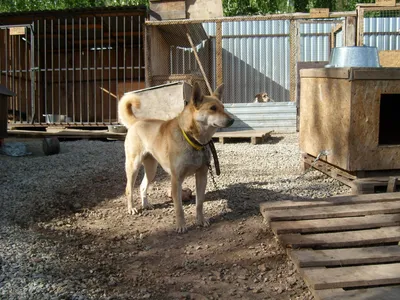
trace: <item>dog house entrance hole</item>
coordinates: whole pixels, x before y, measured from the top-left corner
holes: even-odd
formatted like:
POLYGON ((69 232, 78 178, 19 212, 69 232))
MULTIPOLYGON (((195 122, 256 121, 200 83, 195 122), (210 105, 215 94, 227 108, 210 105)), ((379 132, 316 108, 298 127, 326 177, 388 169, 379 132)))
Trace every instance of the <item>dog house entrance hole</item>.
POLYGON ((400 94, 381 94, 380 109, 379 132, 379 145, 399 145, 400 143, 400 94))

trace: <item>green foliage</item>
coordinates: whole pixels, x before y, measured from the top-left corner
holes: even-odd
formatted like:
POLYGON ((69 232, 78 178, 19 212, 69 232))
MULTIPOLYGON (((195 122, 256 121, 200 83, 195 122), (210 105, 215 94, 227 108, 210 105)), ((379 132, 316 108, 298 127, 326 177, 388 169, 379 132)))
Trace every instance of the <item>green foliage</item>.
MULTIPOLYGON (((357 3, 373 3, 375 0, 288 0, 222 0, 223 4, 224 16, 252 15, 256 15, 274 13, 308 12, 310 8, 328 8, 332 11, 347 11, 355 9, 357 3)), ((0 12, 36 11, 45 10, 59 10, 71 8, 96 7, 118 6, 131 5, 148 5, 148 0, 0 0, 0 12)))
POLYGON ((0 12, 36 11, 47 10, 59 10, 72 8, 101 7, 114 6, 137 5, 148 5, 148 0, 0 0, 0 12))
POLYGON ((292 7, 288 5, 288 0, 223 0, 223 7, 225 16, 250 15, 257 15, 271 13, 289 12, 292 11, 292 7))

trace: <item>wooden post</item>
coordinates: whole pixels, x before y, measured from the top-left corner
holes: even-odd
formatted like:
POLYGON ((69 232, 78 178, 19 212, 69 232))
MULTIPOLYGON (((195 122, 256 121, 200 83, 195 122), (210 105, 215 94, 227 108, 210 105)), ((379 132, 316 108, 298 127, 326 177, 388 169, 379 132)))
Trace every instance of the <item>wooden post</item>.
POLYGON ((151 59, 150 55, 151 51, 149 50, 152 45, 151 44, 150 31, 152 30, 152 26, 146 26, 145 24, 144 41, 144 46, 145 54, 144 52, 145 58, 145 86, 147 87, 151 87, 152 83, 151 82, 151 75, 152 77, 151 70, 151 59))
POLYGON ((387 188, 387 192, 396 192, 397 178, 395 177, 389 177, 387 188))
POLYGON ((189 42, 193 50, 195 58, 199 66, 199 67, 204 79, 210 94, 211 95, 213 91, 208 80, 205 72, 199 57, 197 51, 190 34, 188 29, 186 25, 186 29, 187 33, 186 34, 189 42))
POLYGON ((356 17, 346 17, 345 22, 345 28, 344 32, 345 36, 345 46, 356 46, 356 40, 357 28, 357 24, 356 17))
POLYGON ((296 69, 298 60, 300 56, 299 49, 300 51, 299 42, 299 28, 298 21, 294 20, 290 20, 290 31, 289 35, 290 45, 290 101, 296 101, 296 97, 297 73, 296 69))
POLYGON ((222 22, 217 22, 216 25, 216 85, 218 86, 222 84, 223 82, 223 61, 222 52, 223 54, 222 47, 222 22))
POLYGON ((357 22, 356 33, 357 31, 356 40, 356 44, 357 46, 361 46, 363 45, 363 41, 364 33, 363 34, 364 26, 364 10, 359 6, 358 5, 356 9, 357 15, 357 22))

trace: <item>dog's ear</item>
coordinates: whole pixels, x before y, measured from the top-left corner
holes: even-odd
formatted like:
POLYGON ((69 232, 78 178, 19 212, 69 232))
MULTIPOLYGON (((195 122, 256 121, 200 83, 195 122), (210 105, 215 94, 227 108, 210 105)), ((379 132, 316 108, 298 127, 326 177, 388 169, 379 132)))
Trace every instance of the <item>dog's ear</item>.
POLYGON ((218 86, 216 90, 215 90, 213 94, 220 100, 222 99, 223 92, 224 86, 223 82, 222 84, 218 86))
POLYGON ((203 99, 203 94, 199 85, 197 82, 195 82, 193 88, 192 98, 193 104, 197 107, 202 103, 203 99))

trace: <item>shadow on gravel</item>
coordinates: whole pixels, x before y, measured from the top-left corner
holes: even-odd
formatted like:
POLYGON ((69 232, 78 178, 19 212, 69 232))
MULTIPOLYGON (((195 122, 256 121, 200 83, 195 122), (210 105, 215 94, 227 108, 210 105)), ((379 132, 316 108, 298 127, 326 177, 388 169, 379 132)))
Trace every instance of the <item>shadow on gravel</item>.
POLYGON ((284 139, 284 136, 271 136, 263 143, 268 144, 277 144, 282 140, 284 139))
MULTIPOLYGON (((109 170, 91 176, 79 175, 66 177, 55 176, 55 180, 56 184, 52 185, 45 181, 41 184, 42 178, 38 177, 35 186, 25 186, 23 191, 9 195, 5 201, 0 201, 0 218, 7 223, 15 224, 25 228, 37 222, 46 222, 59 217, 67 217, 76 213, 91 209, 105 201, 109 201, 120 197, 125 194, 125 187, 126 181, 124 167, 123 163, 114 166, 110 165, 109 170)), ((161 182, 165 180, 170 180, 165 175, 162 170, 158 170, 157 175, 157 181, 161 182)), ((138 189, 143 173, 143 169, 140 170, 135 187, 135 192, 139 195, 138 189)), ((49 172, 60 172, 57 170, 49 170, 49 172)), ((169 204, 161 204, 160 207, 164 207, 169 204)))
MULTIPOLYGON (((240 183, 228 186, 226 189, 208 192, 206 195, 206 201, 213 201, 219 199, 223 199, 227 201, 226 212, 221 212, 221 214, 211 217, 216 220, 223 219, 227 219, 231 220, 256 215, 260 215, 260 210, 259 205, 264 202, 283 200, 290 200, 303 201, 309 199, 293 195, 296 193, 295 188, 290 189, 291 193, 283 192, 278 192, 270 190, 265 187, 267 183, 265 182, 251 182, 249 183, 240 183)), ((303 192, 308 187, 302 187, 303 192)))

